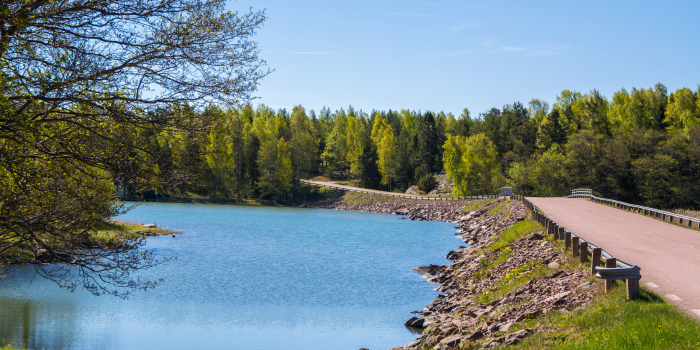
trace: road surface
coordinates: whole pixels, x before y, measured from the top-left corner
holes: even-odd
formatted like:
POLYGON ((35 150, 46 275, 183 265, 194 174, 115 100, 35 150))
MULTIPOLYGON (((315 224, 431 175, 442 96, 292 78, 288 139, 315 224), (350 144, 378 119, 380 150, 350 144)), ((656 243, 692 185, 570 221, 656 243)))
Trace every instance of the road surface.
POLYGON ((700 320, 700 231, 681 227, 648 217, 607 206, 584 199, 558 198, 527 198, 548 216, 577 235, 601 247, 612 255, 629 263, 637 265, 641 268, 641 283, 651 290, 661 295, 685 312, 700 320))

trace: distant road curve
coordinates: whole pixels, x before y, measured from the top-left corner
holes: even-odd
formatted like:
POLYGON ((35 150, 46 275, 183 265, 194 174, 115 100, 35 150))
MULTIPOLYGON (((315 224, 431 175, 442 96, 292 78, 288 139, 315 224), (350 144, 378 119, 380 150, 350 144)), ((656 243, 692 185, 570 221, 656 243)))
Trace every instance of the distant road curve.
MULTIPOLYGON (((431 200, 452 200, 452 198, 458 198, 456 197, 428 197, 412 195, 403 193, 399 193, 376 190, 360 188, 349 186, 339 185, 332 182, 316 181, 300 179, 299 181, 303 183, 319 186, 332 187, 338 188, 343 190, 356 192, 367 193, 397 197, 406 198, 418 199, 431 200)), ((461 200, 466 200, 469 198, 461 198, 461 200)))
POLYGON ((642 278, 640 282, 653 291, 660 294, 683 311, 700 320, 700 232, 637 214, 596 203, 585 199, 559 198, 534 198, 527 198, 543 212, 561 225, 585 239, 601 247, 616 257, 640 267, 642 278))

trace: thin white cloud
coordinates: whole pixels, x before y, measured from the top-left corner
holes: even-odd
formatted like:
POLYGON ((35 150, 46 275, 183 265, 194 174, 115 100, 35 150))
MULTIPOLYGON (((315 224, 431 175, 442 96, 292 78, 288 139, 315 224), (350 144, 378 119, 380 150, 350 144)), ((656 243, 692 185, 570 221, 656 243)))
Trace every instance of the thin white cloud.
POLYGON ((452 31, 456 31, 465 30, 463 29, 478 27, 483 25, 483 23, 479 22, 463 22, 451 28, 452 31))
POLYGON ((438 15, 430 14, 420 14, 402 13, 388 12, 386 13, 390 15, 401 16, 422 17, 435 17, 438 15))
POLYGON ((313 51, 305 51, 303 52, 293 52, 294 54, 309 55, 328 55, 335 54, 335 52, 331 52, 313 51))

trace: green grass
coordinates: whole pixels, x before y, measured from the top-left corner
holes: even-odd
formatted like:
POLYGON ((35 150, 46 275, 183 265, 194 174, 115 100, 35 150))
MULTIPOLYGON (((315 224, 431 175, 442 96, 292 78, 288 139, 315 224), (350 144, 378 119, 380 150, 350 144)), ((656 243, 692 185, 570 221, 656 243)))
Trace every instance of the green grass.
POLYGON ((23 350, 27 348, 20 348, 13 346, 15 345, 10 344, 5 346, 1 348, 0 349, 1 350, 23 350))
POLYGON ((94 237, 100 240, 113 240, 117 238, 125 238, 130 239, 137 238, 142 236, 141 232, 147 233, 151 235, 159 235, 157 236, 176 234, 177 232, 157 227, 146 227, 141 224, 121 221, 114 221, 103 224, 105 225, 99 228, 98 229, 94 237))
POLYGON ((511 202, 510 200, 506 200, 500 204, 489 209, 489 214, 494 215, 501 213, 506 206, 507 204, 511 202))
POLYGON ((495 237, 493 243, 482 249, 481 253, 492 251, 496 251, 504 248, 517 239, 524 237, 536 232, 542 231, 545 229, 535 221, 531 219, 527 219, 517 223, 495 237))
POLYGON ((497 200, 495 199, 481 199, 483 200, 478 200, 472 203, 466 205, 462 210, 462 211, 467 212, 473 211, 478 209, 484 206, 494 202, 497 200))
POLYGON ((379 195, 366 193, 352 192, 346 192, 342 198, 342 202, 347 204, 354 205, 367 205, 375 203, 380 200, 387 199, 386 196, 379 195))
MULTIPOLYGON (((512 255, 510 245, 514 241, 527 236, 532 233, 542 231, 543 227, 533 220, 529 219, 518 222, 507 230, 497 235, 492 243, 475 254, 479 255, 483 254, 487 255, 492 252, 498 254, 496 258, 489 262, 484 259, 480 262, 480 271, 475 274, 474 278, 482 278, 486 277, 492 268, 503 263, 512 255)), ((475 299, 479 303, 487 303, 504 295, 533 279, 542 278, 554 271, 543 266, 541 261, 535 261, 515 269, 506 275, 495 285, 496 289, 484 292, 475 299)), ((551 244, 558 249, 562 249, 563 244, 550 240, 551 244)))
MULTIPOLYGON (((517 349, 582 349, 700 349, 700 324, 656 294, 642 287, 639 298, 628 301, 623 281, 619 281, 611 293, 601 295, 578 311, 554 311, 542 318, 520 322, 512 327, 512 331, 527 328, 539 328, 538 332, 522 343, 508 348, 517 349)), ((535 262, 529 265, 516 268, 500 280, 496 290, 483 293, 475 301, 486 303, 499 298, 531 280, 541 279, 555 271, 535 262)), ((487 267, 497 266, 501 260, 505 262, 509 243, 525 235, 542 230, 542 227, 532 220, 523 220, 501 234, 493 243, 483 250, 500 251, 501 255, 487 267)), ((576 258, 564 264, 557 269, 588 269, 588 264, 580 264, 576 258)), ((550 247, 566 253, 563 242, 546 237, 550 247)), ((592 288, 603 288, 603 283, 590 276, 589 281, 596 282, 592 288)))
POLYGON ((360 188, 360 184, 356 182, 341 181, 332 182, 335 183, 333 184, 344 186, 360 188))
POLYGON ((543 319, 529 321, 521 327, 547 326, 546 331, 537 333, 511 349, 582 349, 700 349, 700 324, 656 294, 642 287, 638 299, 628 301, 623 283, 618 283, 617 287, 610 293, 602 295, 577 312, 552 312, 543 319))

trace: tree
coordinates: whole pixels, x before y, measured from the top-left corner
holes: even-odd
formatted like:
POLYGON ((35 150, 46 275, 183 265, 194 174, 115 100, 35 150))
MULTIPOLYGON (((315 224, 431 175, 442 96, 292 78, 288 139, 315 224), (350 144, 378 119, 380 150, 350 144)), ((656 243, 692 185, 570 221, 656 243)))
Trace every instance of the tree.
POLYGON ((396 163, 396 151, 397 145, 396 138, 391 128, 385 128, 381 141, 378 148, 378 158, 377 162, 380 174, 382 175, 381 184, 388 186, 391 192, 392 185, 391 181, 395 171, 396 163))
POLYGON ((294 107, 290 124, 291 139, 289 144, 296 175, 297 179, 310 173, 315 164, 316 156, 318 152, 318 145, 315 128, 312 122, 306 115, 303 107, 300 105, 294 107))
POLYGON ((349 117, 347 123, 347 133, 346 137, 348 150, 346 158, 350 164, 350 171, 352 174, 359 175, 361 166, 360 162, 366 145, 368 141, 365 132, 364 122, 362 119, 355 117, 349 117))
POLYGON ((436 172, 442 170, 442 164, 439 155, 439 136, 436 128, 435 119, 432 112, 426 112, 423 116, 418 119, 416 128, 418 145, 416 157, 415 161, 417 166, 421 164, 427 164, 430 170, 436 172))
POLYGON ((347 150, 347 133, 346 129, 347 125, 347 118, 345 112, 342 110, 335 114, 333 124, 332 130, 328 136, 326 143, 326 147, 322 155, 322 158, 326 164, 328 171, 339 170, 344 170, 347 166, 346 160, 347 150))
POLYGON ((71 290, 81 286, 96 294, 105 292, 123 295, 127 292, 112 287, 148 288, 154 283, 134 280, 131 271, 152 266, 157 262, 152 252, 141 250, 143 240, 126 240, 117 244, 102 244, 94 238, 96 228, 126 208, 114 202, 114 183, 125 184, 137 190, 154 187, 159 174, 147 153, 146 140, 139 136, 142 129, 195 131, 205 124, 187 114, 158 113, 177 103, 189 102, 195 109, 213 103, 240 103, 249 99, 260 79, 269 73, 258 55, 257 43, 250 40, 265 19, 265 12, 233 13, 224 11, 225 2, 221 0, 204 1, 188 0, 144 1, 122 0, 102 2, 83 0, 74 1, 14 0, 3 2, 0 16, 0 179, 3 190, 0 194, 0 253, 6 257, 18 254, 49 257, 64 264, 47 266, 33 260, 38 273, 71 290))
POLYGON ((360 178, 362 187, 367 188, 376 189, 380 184, 382 178, 377 165, 378 158, 377 149, 370 145, 366 145, 364 150, 360 159, 360 178))
POLYGON ((479 134, 466 138, 449 136, 444 146, 443 160, 447 174, 454 182, 453 194, 457 196, 467 196, 472 195, 474 190, 478 189, 478 194, 491 194, 501 185, 501 168, 495 145, 483 134, 479 134))
POLYGON ((613 98, 611 112, 611 116, 617 126, 621 126, 651 129, 660 129, 664 128, 665 113, 668 102, 667 90, 665 86, 659 83, 652 89, 639 89, 634 88, 628 93, 624 88, 620 91, 613 94, 613 98))
POLYGON ((231 138, 232 127, 229 120, 224 120, 218 128, 216 128, 209 133, 205 147, 205 152, 203 156, 206 164, 211 170, 215 178, 215 183, 214 192, 212 197, 216 198, 220 183, 223 176, 227 176, 234 169, 235 163, 234 164, 235 155, 233 145, 231 138))
POLYGON ((471 117, 469 109, 464 108, 458 119, 455 119, 451 114, 448 116, 448 120, 447 133, 456 136, 470 136, 473 126, 474 122, 471 117))
POLYGON ((566 194, 570 189, 567 181, 566 170, 563 164, 566 157, 562 154, 560 145, 555 143, 552 147, 541 155, 536 161, 532 175, 535 185, 534 195, 546 197, 560 196, 566 194))
POLYGON ((678 129, 682 129, 687 130, 693 127, 700 127, 700 88, 699 86, 697 92, 693 94, 692 90, 685 88, 680 89, 670 95, 664 122, 668 125, 671 130, 678 129))
POLYGON ((294 173, 291 160, 291 154, 284 139, 285 138, 280 138, 276 145, 277 146, 277 150, 275 166, 275 172, 277 176, 278 198, 281 200, 285 200, 288 195, 291 191, 294 173))
POLYGON ((594 89, 588 94, 584 95, 573 105, 574 113, 580 115, 582 120, 583 128, 591 130, 598 134, 605 135, 611 135, 611 125, 608 114, 609 106, 607 99, 594 89))
POLYGON ((566 151, 566 158, 564 162, 566 172, 569 177, 569 183, 575 188, 592 188, 599 183, 597 180, 597 169, 601 154, 600 142, 602 138, 589 130, 584 130, 577 134, 571 136, 565 147, 566 151))
POLYGON ((559 111, 555 109, 540 122, 537 137, 537 144, 539 148, 547 150, 551 148, 554 144, 561 145, 566 141, 566 135, 567 137, 566 128, 562 124, 559 111))

